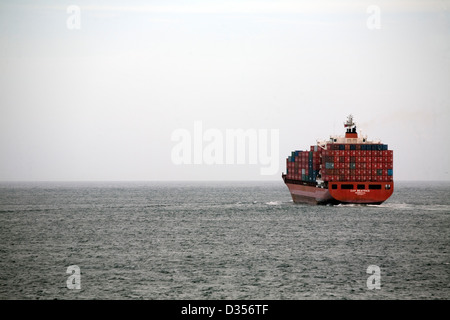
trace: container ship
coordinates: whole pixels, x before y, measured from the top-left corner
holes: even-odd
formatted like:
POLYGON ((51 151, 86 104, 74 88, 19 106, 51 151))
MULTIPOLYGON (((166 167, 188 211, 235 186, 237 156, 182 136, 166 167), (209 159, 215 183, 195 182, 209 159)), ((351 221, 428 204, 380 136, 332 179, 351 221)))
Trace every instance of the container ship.
POLYGON ((292 151, 286 160, 286 172, 281 175, 290 192, 294 203, 327 204, 381 204, 391 196, 394 190, 393 171, 393 150, 389 150, 387 144, 383 144, 379 141, 370 141, 365 137, 359 136, 352 115, 349 115, 344 125, 346 131, 344 136, 331 136, 329 140, 317 141, 316 145, 310 146, 310 150, 305 151, 299 150, 292 151))

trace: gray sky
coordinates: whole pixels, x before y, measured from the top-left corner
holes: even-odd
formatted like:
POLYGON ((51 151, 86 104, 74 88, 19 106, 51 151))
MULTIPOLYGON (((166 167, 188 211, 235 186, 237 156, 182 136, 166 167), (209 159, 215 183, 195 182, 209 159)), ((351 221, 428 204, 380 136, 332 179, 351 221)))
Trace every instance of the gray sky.
POLYGON ((399 180, 449 180, 450 144, 447 140, 450 135, 450 1, 99 1, 15 1, 0 2, 0 180, 260 180, 279 180, 291 150, 308 148, 319 139, 327 139, 332 134, 344 134, 343 123, 349 113, 353 113, 359 129, 371 139, 380 139, 394 150, 394 179, 399 180), (174 164, 170 154, 176 144, 171 138, 176 129, 185 129, 194 135, 194 121, 201 121, 204 130, 213 129, 225 134, 228 129, 279 130, 279 171, 272 175, 260 175, 260 164, 174 164), (80 8, 80 29, 70 29, 67 24, 75 16, 66 9, 74 4, 80 8), (370 5, 380 9, 380 29, 369 28, 367 23, 376 19, 370 5))

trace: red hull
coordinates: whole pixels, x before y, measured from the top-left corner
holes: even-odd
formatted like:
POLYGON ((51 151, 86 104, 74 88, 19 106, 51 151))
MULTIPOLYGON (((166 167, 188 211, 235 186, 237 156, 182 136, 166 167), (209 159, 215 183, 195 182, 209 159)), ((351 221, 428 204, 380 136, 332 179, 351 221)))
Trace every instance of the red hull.
POLYGON ((394 182, 368 182, 333 182, 329 184, 329 191, 332 197, 338 201, 342 203, 373 204, 380 204, 385 201, 393 194, 394 188, 394 182), (354 188, 344 189, 342 187, 343 185, 348 186, 352 185, 354 188), (333 190, 333 185, 337 187, 333 190))
POLYGON ((296 184, 286 183, 286 184, 289 189, 292 198, 295 204, 296 203, 323 204, 331 203, 334 202, 334 199, 329 192, 328 189, 319 188, 312 186, 296 184))
POLYGON ((330 189, 317 187, 313 185, 304 184, 300 181, 287 180, 283 174, 283 178, 290 192, 294 203, 323 204, 334 203, 332 204, 344 203, 367 204, 380 204, 386 200, 392 195, 394 188, 394 182, 333 182, 329 184, 330 189), (342 185, 348 189, 343 189, 342 185), (353 188, 348 187, 353 186, 353 188))

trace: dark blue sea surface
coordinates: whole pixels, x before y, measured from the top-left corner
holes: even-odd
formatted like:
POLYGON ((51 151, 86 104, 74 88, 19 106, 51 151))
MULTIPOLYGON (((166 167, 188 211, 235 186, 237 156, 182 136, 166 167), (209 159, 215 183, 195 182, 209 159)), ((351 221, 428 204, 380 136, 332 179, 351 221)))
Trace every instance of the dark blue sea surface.
POLYGON ((287 186, 280 182, 22 182, 0 183, 0 299, 273 299, 277 300, 306 299, 450 299, 450 182, 397 182, 393 196, 380 206, 359 205, 317 206, 293 204, 287 186), (69 276, 65 271, 74 264, 80 268, 81 289, 68 289, 66 282, 69 276), (380 266, 380 289, 368 289, 369 265, 380 266))

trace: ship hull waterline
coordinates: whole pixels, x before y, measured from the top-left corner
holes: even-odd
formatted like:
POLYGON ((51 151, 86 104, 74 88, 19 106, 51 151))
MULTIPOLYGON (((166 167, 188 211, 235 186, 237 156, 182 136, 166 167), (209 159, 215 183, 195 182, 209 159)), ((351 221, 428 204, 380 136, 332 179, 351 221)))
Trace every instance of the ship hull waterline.
POLYGON ((322 188, 298 182, 286 180, 283 175, 283 179, 290 192, 293 202, 297 204, 306 204, 325 205, 330 204, 334 205, 342 203, 343 204, 368 204, 379 205, 388 199, 393 194, 393 182, 358 182, 358 184, 364 184, 368 188, 344 190, 339 186, 342 184, 347 184, 350 182, 335 182, 336 189, 332 189, 322 188), (375 190, 369 189, 369 185, 375 184, 384 186, 385 183, 390 185, 390 189, 383 189, 375 190))

